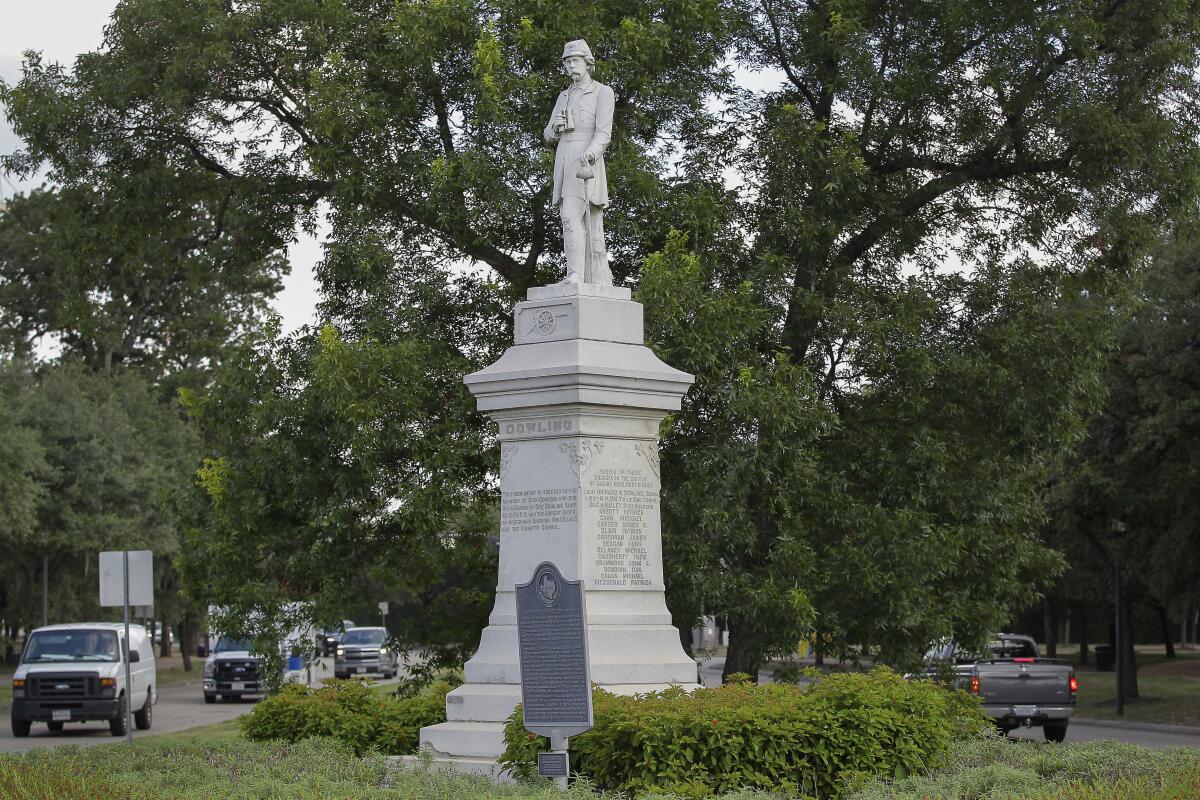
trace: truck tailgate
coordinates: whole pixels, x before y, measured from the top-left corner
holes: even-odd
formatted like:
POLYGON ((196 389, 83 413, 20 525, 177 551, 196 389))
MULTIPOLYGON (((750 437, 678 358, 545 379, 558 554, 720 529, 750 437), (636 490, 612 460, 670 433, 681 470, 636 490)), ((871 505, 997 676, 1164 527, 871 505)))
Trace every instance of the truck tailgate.
POLYGON ((1056 664, 999 662, 1001 663, 980 663, 975 666, 980 682, 980 696, 985 704, 1060 704, 1072 702, 1069 683, 1072 667, 1056 664))

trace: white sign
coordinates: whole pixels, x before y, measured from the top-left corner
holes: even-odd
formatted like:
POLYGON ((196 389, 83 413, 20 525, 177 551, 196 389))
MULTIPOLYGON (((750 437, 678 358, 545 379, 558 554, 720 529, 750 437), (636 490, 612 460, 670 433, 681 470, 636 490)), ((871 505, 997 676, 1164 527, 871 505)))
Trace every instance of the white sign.
POLYGON ((388 601, 381 601, 377 604, 382 614, 386 614, 389 613, 389 606, 388 601))
MULTIPOLYGON (((101 607, 124 606, 124 586, 123 551, 106 551, 99 554, 100 602, 101 607)), ((129 606, 153 606, 153 581, 152 552, 148 550, 128 551, 129 575, 129 606)))

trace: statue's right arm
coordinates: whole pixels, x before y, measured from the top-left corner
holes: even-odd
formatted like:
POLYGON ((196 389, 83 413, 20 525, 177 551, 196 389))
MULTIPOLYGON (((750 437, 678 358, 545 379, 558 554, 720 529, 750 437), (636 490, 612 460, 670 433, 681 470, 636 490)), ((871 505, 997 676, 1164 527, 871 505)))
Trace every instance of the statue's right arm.
POLYGON ((550 120, 544 130, 544 139, 549 144, 556 144, 560 136, 559 132, 555 129, 556 122, 560 119, 560 114, 566 92, 562 92, 558 97, 551 115, 550 120))

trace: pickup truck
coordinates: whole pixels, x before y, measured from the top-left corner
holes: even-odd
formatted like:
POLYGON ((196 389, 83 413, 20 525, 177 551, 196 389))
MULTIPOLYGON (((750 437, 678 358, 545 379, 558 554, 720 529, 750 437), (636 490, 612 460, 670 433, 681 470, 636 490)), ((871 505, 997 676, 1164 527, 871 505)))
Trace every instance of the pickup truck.
POLYGON ((936 644, 926 655, 927 673, 935 673, 940 665, 951 665, 955 675, 954 685, 967 690, 980 698, 984 709, 999 729, 1006 733, 1020 726, 1030 727, 1041 726, 1046 740, 1056 742, 1064 741, 1071 716, 1075 713, 1078 682, 1072 666, 1066 661, 1042 658, 1033 639, 1027 636, 1001 633, 993 638, 984 654, 974 654, 961 650, 955 641, 936 644))
POLYGON ((388 648, 388 633, 384 627, 357 627, 346 631, 336 650, 334 671, 335 677, 345 679, 355 674, 376 673, 385 678, 393 678, 399 671, 399 656, 395 648, 388 648))
POLYGON ((228 637, 219 637, 205 663, 203 670, 203 695, 206 703, 214 703, 219 699, 238 699, 248 696, 263 697, 268 690, 263 672, 263 659, 251 653, 251 643, 246 640, 239 640, 228 637))
POLYGON ((31 632, 12 680, 13 699, 10 726, 15 737, 28 737, 33 722, 45 722, 51 734, 61 732, 65 724, 98 721, 107 722, 113 736, 125 735, 127 728, 126 706, 132 697, 135 726, 142 731, 151 727, 154 704, 157 700, 156 665, 152 645, 142 625, 129 625, 132 648, 124 646, 124 624, 95 622, 54 625, 35 629, 31 632), (126 687, 124 658, 127 653, 132 686, 126 687))

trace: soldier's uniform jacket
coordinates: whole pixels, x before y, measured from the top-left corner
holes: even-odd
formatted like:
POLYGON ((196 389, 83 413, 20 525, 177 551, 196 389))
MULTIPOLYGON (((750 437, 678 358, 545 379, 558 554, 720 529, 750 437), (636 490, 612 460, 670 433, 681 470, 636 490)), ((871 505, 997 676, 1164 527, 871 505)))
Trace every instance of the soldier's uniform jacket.
POLYGON ((546 142, 557 145, 554 167, 553 193, 552 204, 557 205, 563 197, 585 197, 594 205, 606 207, 609 201, 603 154, 611 139, 612 122, 615 99, 611 88, 592 79, 585 87, 573 85, 559 95, 544 134, 546 142), (576 175, 580 159, 587 151, 595 154, 594 177, 586 182, 576 175), (555 123, 561 121, 561 112, 569 105, 575 131, 557 134, 554 129, 555 123))

